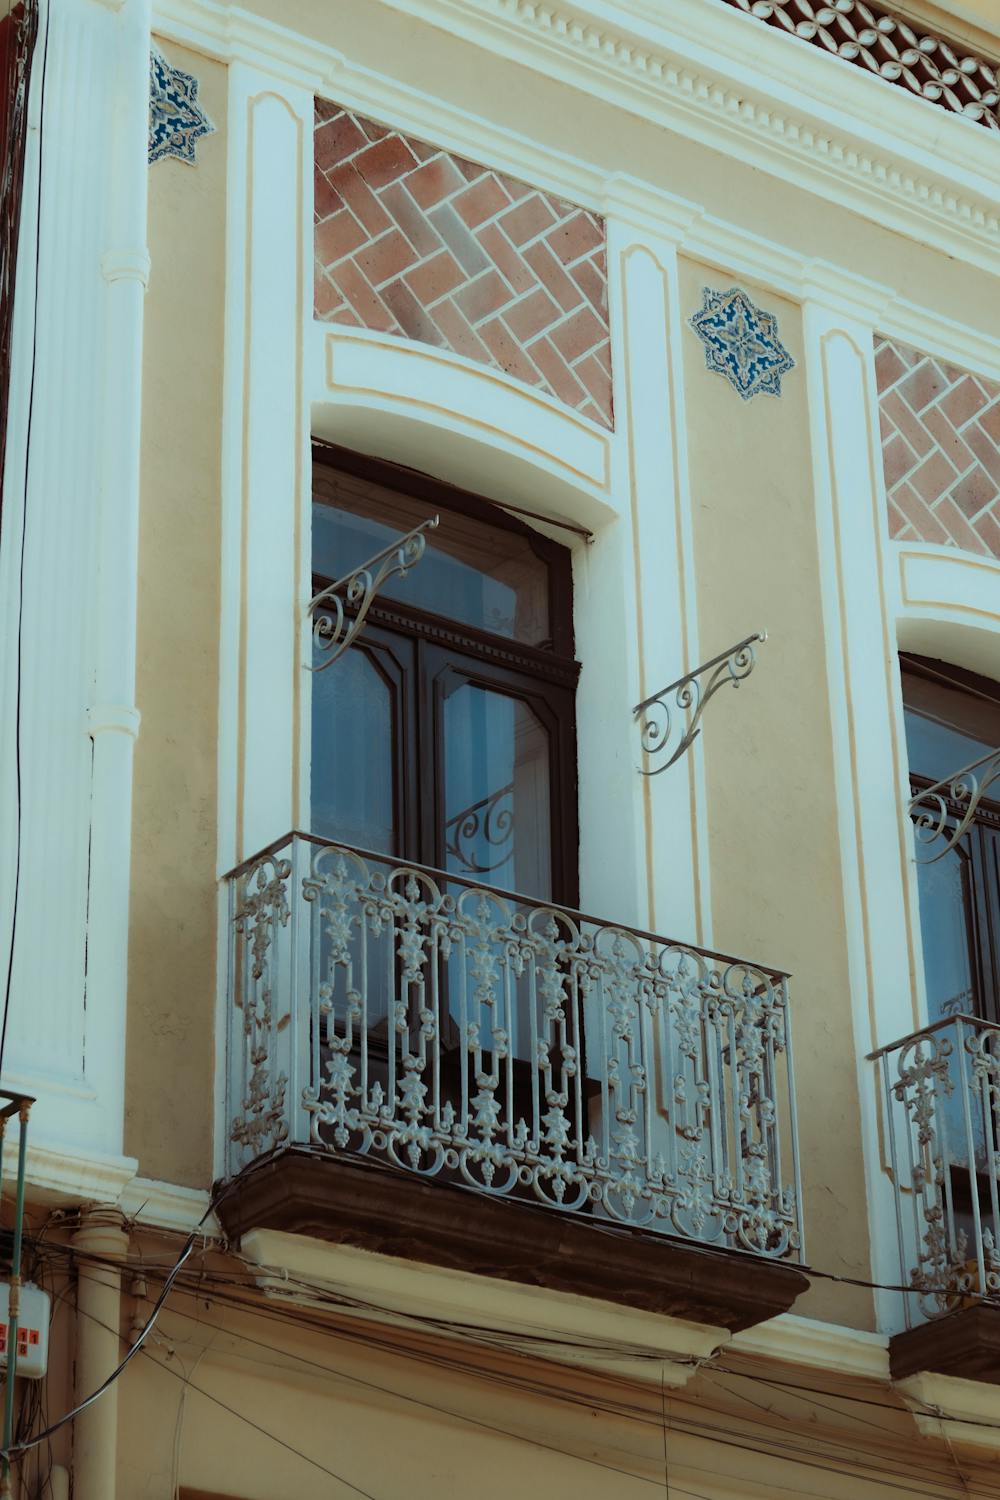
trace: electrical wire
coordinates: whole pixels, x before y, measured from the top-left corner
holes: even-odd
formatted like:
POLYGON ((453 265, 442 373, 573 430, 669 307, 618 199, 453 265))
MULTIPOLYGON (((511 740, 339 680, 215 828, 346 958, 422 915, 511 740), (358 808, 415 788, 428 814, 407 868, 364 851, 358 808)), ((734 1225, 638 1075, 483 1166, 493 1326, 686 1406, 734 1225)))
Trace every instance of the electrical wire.
MULTIPOLYGON (((147 1321, 133 1344, 118 1365, 99 1386, 73 1408, 29 1441, 11 1445, 9 1449, 0 1449, 0 1458, 8 1460, 38 1446, 62 1427, 80 1415, 115 1383, 142 1346, 157 1321, 158 1316, 198 1239, 202 1225, 234 1188, 232 1181, 211 1200, 197 1226, 191 1232, 184 1247, 173 1268, 167 1275, 147 1321)), ((118 1263, 111 1262, 119 1269, 118 1263)))
MULTIPOLYGON (((420 1406, 559 1455, 648 1484, 653 1483, 659 1488, 660 1482, 629 1471, 542 1441, 434 1404, 323 1365, 289 1351, 237 1334, 242 1340, 312 1367, 338 1376, 346 1381, 420 1406)), ((285 1448, 369 1500, 376 1499, 340 1475, 322 1465, 209 1392, 196 1385, 186 1376, 142 1349, 143 1356, 158 1368, 189 1384, 190 1388, 285 1448)), ((675 1493, 689 1497, 693 1500, 710 1500, 707 1496, 691 1491, 676 1489, 675 1493)), ((109 1332, 117 1331, 93 1314, 84 1314, 109 1332)), ((227 1334, 232 1332, 219 1324, 201 1324, 227 1334)))
MULTIPOLYGON (((571 1458, 662 1488, 662 1482, 571 1451, 397 1389, 365 1378, 207 1320, 198 1319, 198 1324, 346 1382, 502 1435, 571 1458)), ((845 1477, 846 1471, 844 1458, 838 1453, 821 1454, 830 1462, 817 1462, 815 1441, 804 1449, 770 1435, 764 1445, 735 1437, 730 1429, 715 1424, 674 1417, 673 1430, 709 1440, 715 1444, 771 1458, 780 1457, 810 1469, 845 1477)), ((948 1490, 923 1487, 909 1479, 905 1484, 897 1482, 900 1472, 899 1464, 887 1469, 855 1461, 853 1476, 886 1489, 929 1500, 944 1500, 948 1490)), ((977 1500, 996 1500, 999 1490, 978 1488, 968 1493, 977 1500)), ((556 1389, 545 1389, 540 1393, 558 1401, 566 1401, 565 1393, 556 1389)), ((926 1463, 915 1470, 916 1478, 926 1478, 926 1463)), ((591 1398, 578 1403, 592 1409, 595 1404, 591 1398)), ((671 1492, 686 1493, 671 1482, 671 1492)), ((397 1349, 396 1353, 409 1358, 408 1352, 397 1349)), ((450 1362, 442 1362, 448 1370, 453 1368, 450 1362)), ((695 1405, 678 1397, 682 1404, 695 1405)), ((495 1376, 490 1375, 491 1383, 497 1383, 495 1376)))
MULTIPOLYGON (((173 1267, 173 1280, 179 1293, 204 1301, 208 1296, 254 1316, 279 1317, 280 1321, 322 1332, 329 1334, 331 1330, 329 1324, 320 1324, 301 1317, 297 1309, 291 1317, 284 1311, 279 1315, 272 1309, 262 1309, 249 1302, 245 1296, 226 1295, 225 1288, 226 1283, 244 1291, 249 1290, 246 1281, 233 1276, 216 1278, 222 1285, 213 1283, 210 1288, 206 1288, 206 1268, 201 1268, 197 1274, 197 1284, 192 1288, 186 1287, 180 1280, 181 1265, 173 1267)), ((712 1441, 774 1456, 784 1455, 791 1461, 818 1468, 826 1472, 843 1472, 843 1456, 832 1451, 822 1455, 831 1461, 827 1464, 816 1464, 815 1445, 804 1450, 786 1441, 777 1441, 773 1437, 762 1447, 733 1440, 720 1432, 716 1424, 694 1422, 686 1418, 680 1418, 673 1424, 677 1430, 688 1431, 694 1435, 709 1436, 712 1441)), ((530 1390, 539 1395, 564 1401, 568 1399, 592 1408, 594 1404, 592 1395, 574 1397, 563 1391, 555 1391, 539 1382, 529 1382, 508 1377, 500 1377, 492 1374, 488 1377, 495 1383, 501 1383, 522 1391, 530 1390)), ((425 1355, 416 1355, 411 1351, 401 1351, 397 1343, 382 1339, 382 1346, 409 1359, 417 1358, 451 1370, 460 1369, 461 1365, 451 1357, 444 1359, 430 1359, 425 1355)), ((899 1489, 904 1487, 885 1479, 886 1469, 867 1464, 861 1466, 866 1472, 866 1476, 887 1487, 899 1489)), ((292 1353, 291 1357, 299 1361, 341 1376, 348 1380, 355 1380, 364 1385, 373 1386, 374 1382, 362 1382, 359 1377, 354 1377, 307 1359, 303 1356, 292 1353)), ((637 1410, 639 1414, 636 1419, 649 1423, 651 1419, 649 1413, 633 1407, 631 1411, 627 1410, 627 1403, 616 1403, 611 1407, 607 1407, 612 1413, 635 1416, 637 1410)), ((356 1299, 336 1299, 336 1303, 328 1297, 329 1288, 314 1287, 313 1291, 323 1300, 343 1311, 345 1301, 354 1303, 354 1308, 347 1307, 348 1312, 359 1307, 356 1299)), ((379 1345, 379 1339, 367 1331, 353 1335, 353 1341, 369 1347, 379 1345)), ((418 1402, 420 1404, 442 1413, 463 1420, 479 1421, 428 1402, 418 1402)), ((260 1340, 254 1340, 248 1335, 239 1333, 234 1336, 269 1349, 273 1352, 288 1355, 289 1351, 276 1349, 260 1340)), ((416 1318, 412 1320, 430 1326, 438 1331, 448 1326, 442 1319, 431 1319, 416 1318)), ((926 1488, 914 1489, 912 1483, 906 1493, 937 1497, 945 1493, 940 1490, 930 1490, 926 1488)), ((376 1385, 373 1387, 402 1400, 412 1401, 417 1399, 406 1394, 376 1385)), ((899 1407, 892 1408, 883 1402, 867 1402, 886 1410, 901 1411, 899 1407)), ((51 1249, 79 1255, 72 1247, 50 1246, 51 1249)), ((351 1339, 352 1334, 339 1327, 336 1331, 336 1337, 351 1339)), ((467 1337, 471 1336, 471 1332, 467 1325, 459 1325, 460 1330, 467 1337)), ((506 1429, 497 1429, 505 1435, 520 1438, 521 1434, 511 1433, 506 1429)), ((919 1478, 926 1478, 926 1464, 919 1469, 919 1478)), ((749 1379, 740 1372, 723 1371, 727 1374, 739 1374, 740 1378, 749 1379)), ((901 1472, 898 1463, 890 1472, 897 1474, 901 1472)), ((161 1306, 164 1299, 162 1291, 156 1307, 161 1306)), ((977 1494, 985 1496, 988 1492, 978 1489, 977 1494)), ((483 1372, 472 1367, 474 1373, 481 1376, 483 1372)), ((683 1398, 679 1398, 682 1404, 694 1405, 694 1403, 683 1402, 683 1398)), ((211 1206, 204 1216, 202 1222, 212 1210, 211 1206)), ((806 1388, 790 1386, 794 1391, 806 1388)), ((492 1424, 477 1423, 490 1428, 492 1424)), ((150 1272, 150 1266, 144 1266, 145 1271, 150 1272)), ((976 1421, 973 1425, 980 1426, 985 1425, 976 1421)), ((302 1286, 308 1286, 308 1283, 298 1283, 302 1286)), ((834 1444, 840 1449, 843 1444, 834 1444)), ((927 1415, 938 1415, 934 1411, 927 1415)), ((680 1492, 677 1486, 671 1488, 680 1492)), ((367 1304, 369 1308, 375 1304, 367 1304)), ((1000 1493, 993 1490, 992 1494, 1000 1493)))
MULTIPOLYGON (((592 1396, 576 1398, 567 1396, 563 1391, 555 1392, 550 1388, 542 1386, 535 1382, 497 1378, 494 1374, 489 1377, 494 1383, 506 1384, 522 1391, 529 1390, 537 1394, 550 1397, 554 1395, 561 1400, 571 1399, 582 1405, 593 1407, 594 1403, 592 1396)), ((804 1450, 787 1442, 774 1441, 773 1437, 766 1448, 756 1448, 752 1450, 764 1453, 777 1453, 783 1451, 793 1461, 801 1463, 813 1463, 814 1445, 804 1450)), ((689 1430, 696 1434, 708 1433, 714 1441, 721 1441, 724 1445, 731 1440, 719 1436, 719 1430, 714 1424, 694 1423, 689 1420, 685 1420, 677 1425, 684 1430, 689 1430)), ((844 1460, 840 1453, 830 1452, 824 1455, 831 1461, 829 1465, 820 1465, 825 1471, 840 1472, 837 1468, 831 1469, 831 1465, 843 1465, 844 1460)), ((266 1315, 263 1310, 246 1303, 244 1299, 238 1298, 231 1305, 239 1306, 243 1310, 258 1316, 266 1315)), ((344 1373, 334 1371, 316 1361, 310 1361, 306 1357, 292 1354, 292 1357, 315 1368, 325 1370, 329 1373, 344 1373)), ((887 1470, 868 1465, 862 1465, 869 1477, 873 1472, 878 1482, 886 1482, 881 1478, 887 1470)), ((249 1335, 237 1334, 235 1336, 260 1345, 276 1353, 287 1353, 288 1351, 278 1350, 260 1340, 253 1340, 249 1335)), ((431 1361, 452 1371, 457 1368, 461 1368, 453 1358, 443 1360, 431 1361)), ((404 1353, 404 1357, 413 1358, 412 1352, 399 1350, 397 1345, 388 1344, 384 1345, 395 1353, 404 1353)), ((911 1488, 909 1493, 928 1495, 935 1494, 941 1495, 942 1491, 916 1490, 911 1488)), ((926 1463, 913 1472, 916 1478, 926 1478, 926 1463)), ((374 1341, 365 1336, 357 1334, 354 1341, 363 1343, 367 1347, 374 1341)), ((394 1394, 405 1400, 412 1399, 397 1391, 387 1391, 388 1394, 394 1394)), ((303 1320, 297 1316, 291 1319, 281 1319, 301 1325, 303 1320)), ((650 1423, 649 1412, 640 1414, 640 1419, 650 1423)), ((890 1472, 896 1474, 901 1473, 898 1462, 890 1472)), ((338 1337, 351 1337, 342 1330, 338 1330, 338 1337)), ((686 1402, 681 1398, 677 1398, 682 1404, 695 1406, 695 1403, 686 1402)), ((327 1333, 331 1330, 326 1324, 319 1330, 327 1333)), ((621 1406, 616 1406, 617 1414, 622 1414, 621 1406)), ((482 1375, 482 1371, 473 1369, 472 1373, 482 1375)), ((834 1447, 843 1448, 843 1444, 835 1443, 834 1447)), ((444 1408, 445 1414, 458 1415, 448 1411, 444 1408)), ((748 1445, 736 1443, 737 1447, 748 1445)), ((351 1375, 343 1377, 347 1379, 352 1379, 351 1375)), ((196 1295, 189 1291, 186 1295, 196 1295)), ((985 1491, 977 1492, 986 1495, 985 1491)), ((625 1412, 624 1414, 630 1415, 633 1413, 625 1412)), ((897 1412, 902 1409, 896 1407, 897 1412)))
MULTIPOLYGON (((143 1348, 142 1353, 155 1367, 182 1381, 186 1387, 191 1389, 305 1462, 335 1480, 355 1494, 361 1496, 366 1500, 376 1500, 375 1496, 303 1452, 210 1392, 195 1384, 191 1377, 173 1368, 162 1360, 157 1359, 147 1350, 143 1348)), ((110 1328, 102 1320, 94 1319, 101 1327, 110 1328)))
MULTIPOLYGON (((202 1301, 210 1298, 252 1315, 299 1326, 314 1332, 330 1333, 331 1324, 307 1317, 301 1308, 264 1308, 242 1296, 227 1294, 226 1287, 251 1292, 255 1290, 253 1284, 228 1273, 214 1273, 202 1267, 196 1286, 188 1287, 179 1280, 176 1289, 179 1293, 202 1301)), ((452 1337, 457 1335, 488 1349, 522 1354, 522 1342, 531 1336, 517 1335, 513 1343, 495 1330, 418 1314, 406 1315, 409 1322, 452 1337)), ((691 1358, 674 1360, 744 1380, 768 1384, 791 1392, 832 1395, 837 1399, 896 1413, 902 1410, 900 1406, 847 1392, 833 1393, 816 1387, 757 1376, 706 1361, 691 1358)), ((327 1286, 288 1277, 285 1284, 290 1291, 302 1291, 335 1312, 400 1315, 397 1308, 336 1294, 327 1286)), ((634 1352, 637 1362, 662 1361, 666 1356, 654 1352, 646 1354, 613 1343, 541 1337, 538 1342, 543 1346, 559 1343, 565 1349, 615 1357, 634 1352)), ((398 1342, 378 1336, 377 1331, 368 1329, 362 1334, 338 1326, 337 1337, 398 1353, 398 1342)), ((444 1361, 408 1350, 406 1357, 476 1372, 475 1366, 462 1365, 451 1355, 444 1361)), ((119 1266, 106 1258, 83 1255, 72 1246, 52 1246, 53 1251, 102 1265, 119 1266)), ((955 1417, 949 1420, 979 1427, 990 1424, 980 1420, 955 1417)), ((607 1410, 634 1412, 639 1409, 619 1402, 607 1410)), ((143 1262, 143 1274, 161 1275, 156 1267, 143 1262)), ((938 1416, 936 1411, 927 1407, 923 1415, 938 1416)), ((548 1389, 538 1384, 535 1388, 542 1395, 548 1389)), ((510 1382, 524 1389, 524 1381, 510 1382)), ((591 1396, 580 1400, 592 1405, 591 1396)), ((267 1270, 254 1264, 255 1271, 267 1270)))

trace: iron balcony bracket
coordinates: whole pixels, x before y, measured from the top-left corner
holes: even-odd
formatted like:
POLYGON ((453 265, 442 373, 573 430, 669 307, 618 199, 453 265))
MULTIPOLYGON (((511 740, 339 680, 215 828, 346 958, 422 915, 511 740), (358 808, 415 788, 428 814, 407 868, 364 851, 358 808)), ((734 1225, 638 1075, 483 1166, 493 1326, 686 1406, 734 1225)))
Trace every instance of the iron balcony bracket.
POLYGON ((766 630, 753 634, 638 704, 633 711, 634 717, 641 721, 640 730, 642 749, 646 756, 663 756, 669 752, 676 728, 680 734, 674 749, 662 763, 651 767, 639 767, 641 775, 656 775, 673 765, 685 752, 700 732, 700 720, 706 706, 718 690, 728 682, 737 687, 750 675, 756 662, 755 644, 767 641, 766 630))
POLYGON ((911 797, 907 808, 914 821, 916 848, 914 858, 920 864, 932 864, 956 846, 966 831, 987 791, 1000 780, 1000 747, 996 747, 954 773, 911 797), (959 804, 959 815, 950 808, 948 803, 959 804), (940 841, 942 845, 932 853, 926 852, 940 841), (948 820, 957 816, 959 820, 952 826, 948 820))
POLYGON ((316 672, 325 670, 349 648, 361 630, 371 606, 385 581, 393 576, 404 577, 423 557, 426 546, 426 532, 439 526, 440 516, 436 514, 314 596, 307 609, 312 619, 312 637, 315 650, 325 658, 307 669, 316 672))

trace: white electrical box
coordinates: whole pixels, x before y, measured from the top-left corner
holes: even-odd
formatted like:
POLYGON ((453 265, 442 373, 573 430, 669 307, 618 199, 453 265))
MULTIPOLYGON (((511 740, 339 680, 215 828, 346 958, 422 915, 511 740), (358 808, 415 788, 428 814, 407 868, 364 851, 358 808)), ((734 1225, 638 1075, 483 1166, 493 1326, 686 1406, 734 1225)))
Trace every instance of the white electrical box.
MULTIPOLYGON (((16 1375, 37 1379, 45 1375, 47 1367, 51 1299, 48 1293, 31 1283, 25 1283, 21 1289, 17 1339, 16 1375)), ((0 1368, 6 1369, 9 1334, 9 1283, 0 1282, 0 1368)))

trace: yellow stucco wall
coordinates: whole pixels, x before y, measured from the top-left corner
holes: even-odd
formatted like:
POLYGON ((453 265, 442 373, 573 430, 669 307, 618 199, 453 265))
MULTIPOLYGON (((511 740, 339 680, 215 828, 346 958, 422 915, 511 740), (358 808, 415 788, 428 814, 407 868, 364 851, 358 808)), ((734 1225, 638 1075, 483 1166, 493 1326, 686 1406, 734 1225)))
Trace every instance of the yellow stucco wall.
POLYGON ((388 1324, 337 1319, 275 1303, 248 1313, 206 1301, 166 1315, 156 1348, 132 1368, 120 1394, 119 1494, 151 1500, 174 1500, 175 1489, 245 1500, 281 1500, 361 1494, 373 1500, 394 1500, 405 1495, 510 1500, 510 1495, 630 1499, 645 1494, 716 1500, 878 1500, 907 1490, 955 1500, 995 1481, 995 1465, 919 1436, 901 1400, 871 1381, 841 1374, 831 1378, 798 1366, 775 1367, 732 1354, 713 1360, 681 1390, 651 1382, 610 1380, 585 1371, 511 1356, 498 1344, 486 1349, 471 1332, 457 1342, 388 1324))
MULTIPOLYGON (((858 1208, 866 1201, 835 802, 832 791, 834 777, 800 308, 741 279, 740 286, 779 321, 779 334, 798 364, 782 381, 782 396, 742 401, 726 379, 706 369, 703 345, 686 329, 684 345, 700 637, 707 658, 758 629, 769 632, 751 681, 714 701, 703 739, 707 770, 715 944, 724 951, 747 953, 792 972, 791 1001, 808 1254, 820 1269, 861 1278, 869 1277, 867 1225, 858 1208), (803 1104, 821 1098, 822 1111, 803 1104)), ((797 1304, 800 1311, 844 1321, 872 1317, 870 1296, 821 1284, 797 1304)), ((682 306, 697 308, 702 285, 724 290, 729 283, 710 267, 682 259, 680 277, 682 306)))
MULTIPOLYGON (((839 867, 800 318, 796 306, 741 278, 741 284, 780 318, 781 334, 799 362, 780 399, 741 403, 725 381, 706 372, 701 346, 683 331, 701 636, 707 655, 761 626, 771 631, 752 684, 714 704, 706 737, 716 946, 791 969, 800 1101, 823 1098, 823 1111, 800 1107, 808 1231, 813 1257, 823 1271, 864 1278, 869 1272, 858 1101, 839 867)), ((215 847, 220 535, 219 498, 225 231, 225 69, 167 43, 170 60, 198 74, 203 101, 220 130, 200 144, 197 169, 167 160, 150 174, 151 284, 147 301, 138 702, 144 717, 136 761, 126 1145, 146 1175, 206 1187, 212 1175, 216 967, 215 847)), ((903 293, 1000 334, 1000 306, 990 277, 703 147, 509 64, 482 69, 480 55, 453 36, 423 28, 387 8, 384 26, 372 26, 372 4, 345 0, 334 15, 322 0, 290 0, 281 9, 258 2, 250 8, 340 48, 356 59, 575 155, 586 150, 597 167, 627 170, 791 247, 891 282, 903 293), (589 121, 585 142, 578 127, 583 108, 589 121)), ((814 1315, 871 1326, 871 1296, 827 1284, 799 1306, 814 1315)), ((732 285, 733 273, 685 261, 680 282, 684 315, 699 307, 701 285, 732 285)))
POLYGON ((197 74, 201 100, 218 131, 199 142, 197 168, 170 158, 151 167, 149 183, 149 242, 152 266, 146 302, 141 494, 137 695, 142 721, 135 762, 125 1146, 146 1176, 205 1186, 212 1174, 216 919, 215 889, 220 545, 220 466, 223 360, 226 69, 167 43, 170 63, 197 74))

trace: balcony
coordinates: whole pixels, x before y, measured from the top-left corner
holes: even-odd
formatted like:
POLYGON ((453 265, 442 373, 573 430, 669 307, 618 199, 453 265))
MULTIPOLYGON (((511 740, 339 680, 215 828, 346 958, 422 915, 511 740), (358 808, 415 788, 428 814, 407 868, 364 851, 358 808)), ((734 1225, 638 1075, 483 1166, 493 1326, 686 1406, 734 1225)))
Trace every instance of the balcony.
POLYGON ((1000 1383, 1000 1154, 1000 1027, 970 1016, 956 1014, 873 1053, 881 1072, 891 1174, 894 1182, 900 1282, 912 1290, 903 1297, 907 1327, 890 1341, 891 1364, 895 1379, 928 1372, 1000 1383))
POLYGON ((787 1309, 804 1286, 802 1242, 786 974, 517 897, 464 879, 294 834, 239 868, 230 878, 227 1176, 236 1183, 219 1211, 231 1236, 269 1228, 660 1312, 736 1331, 787 1309))

